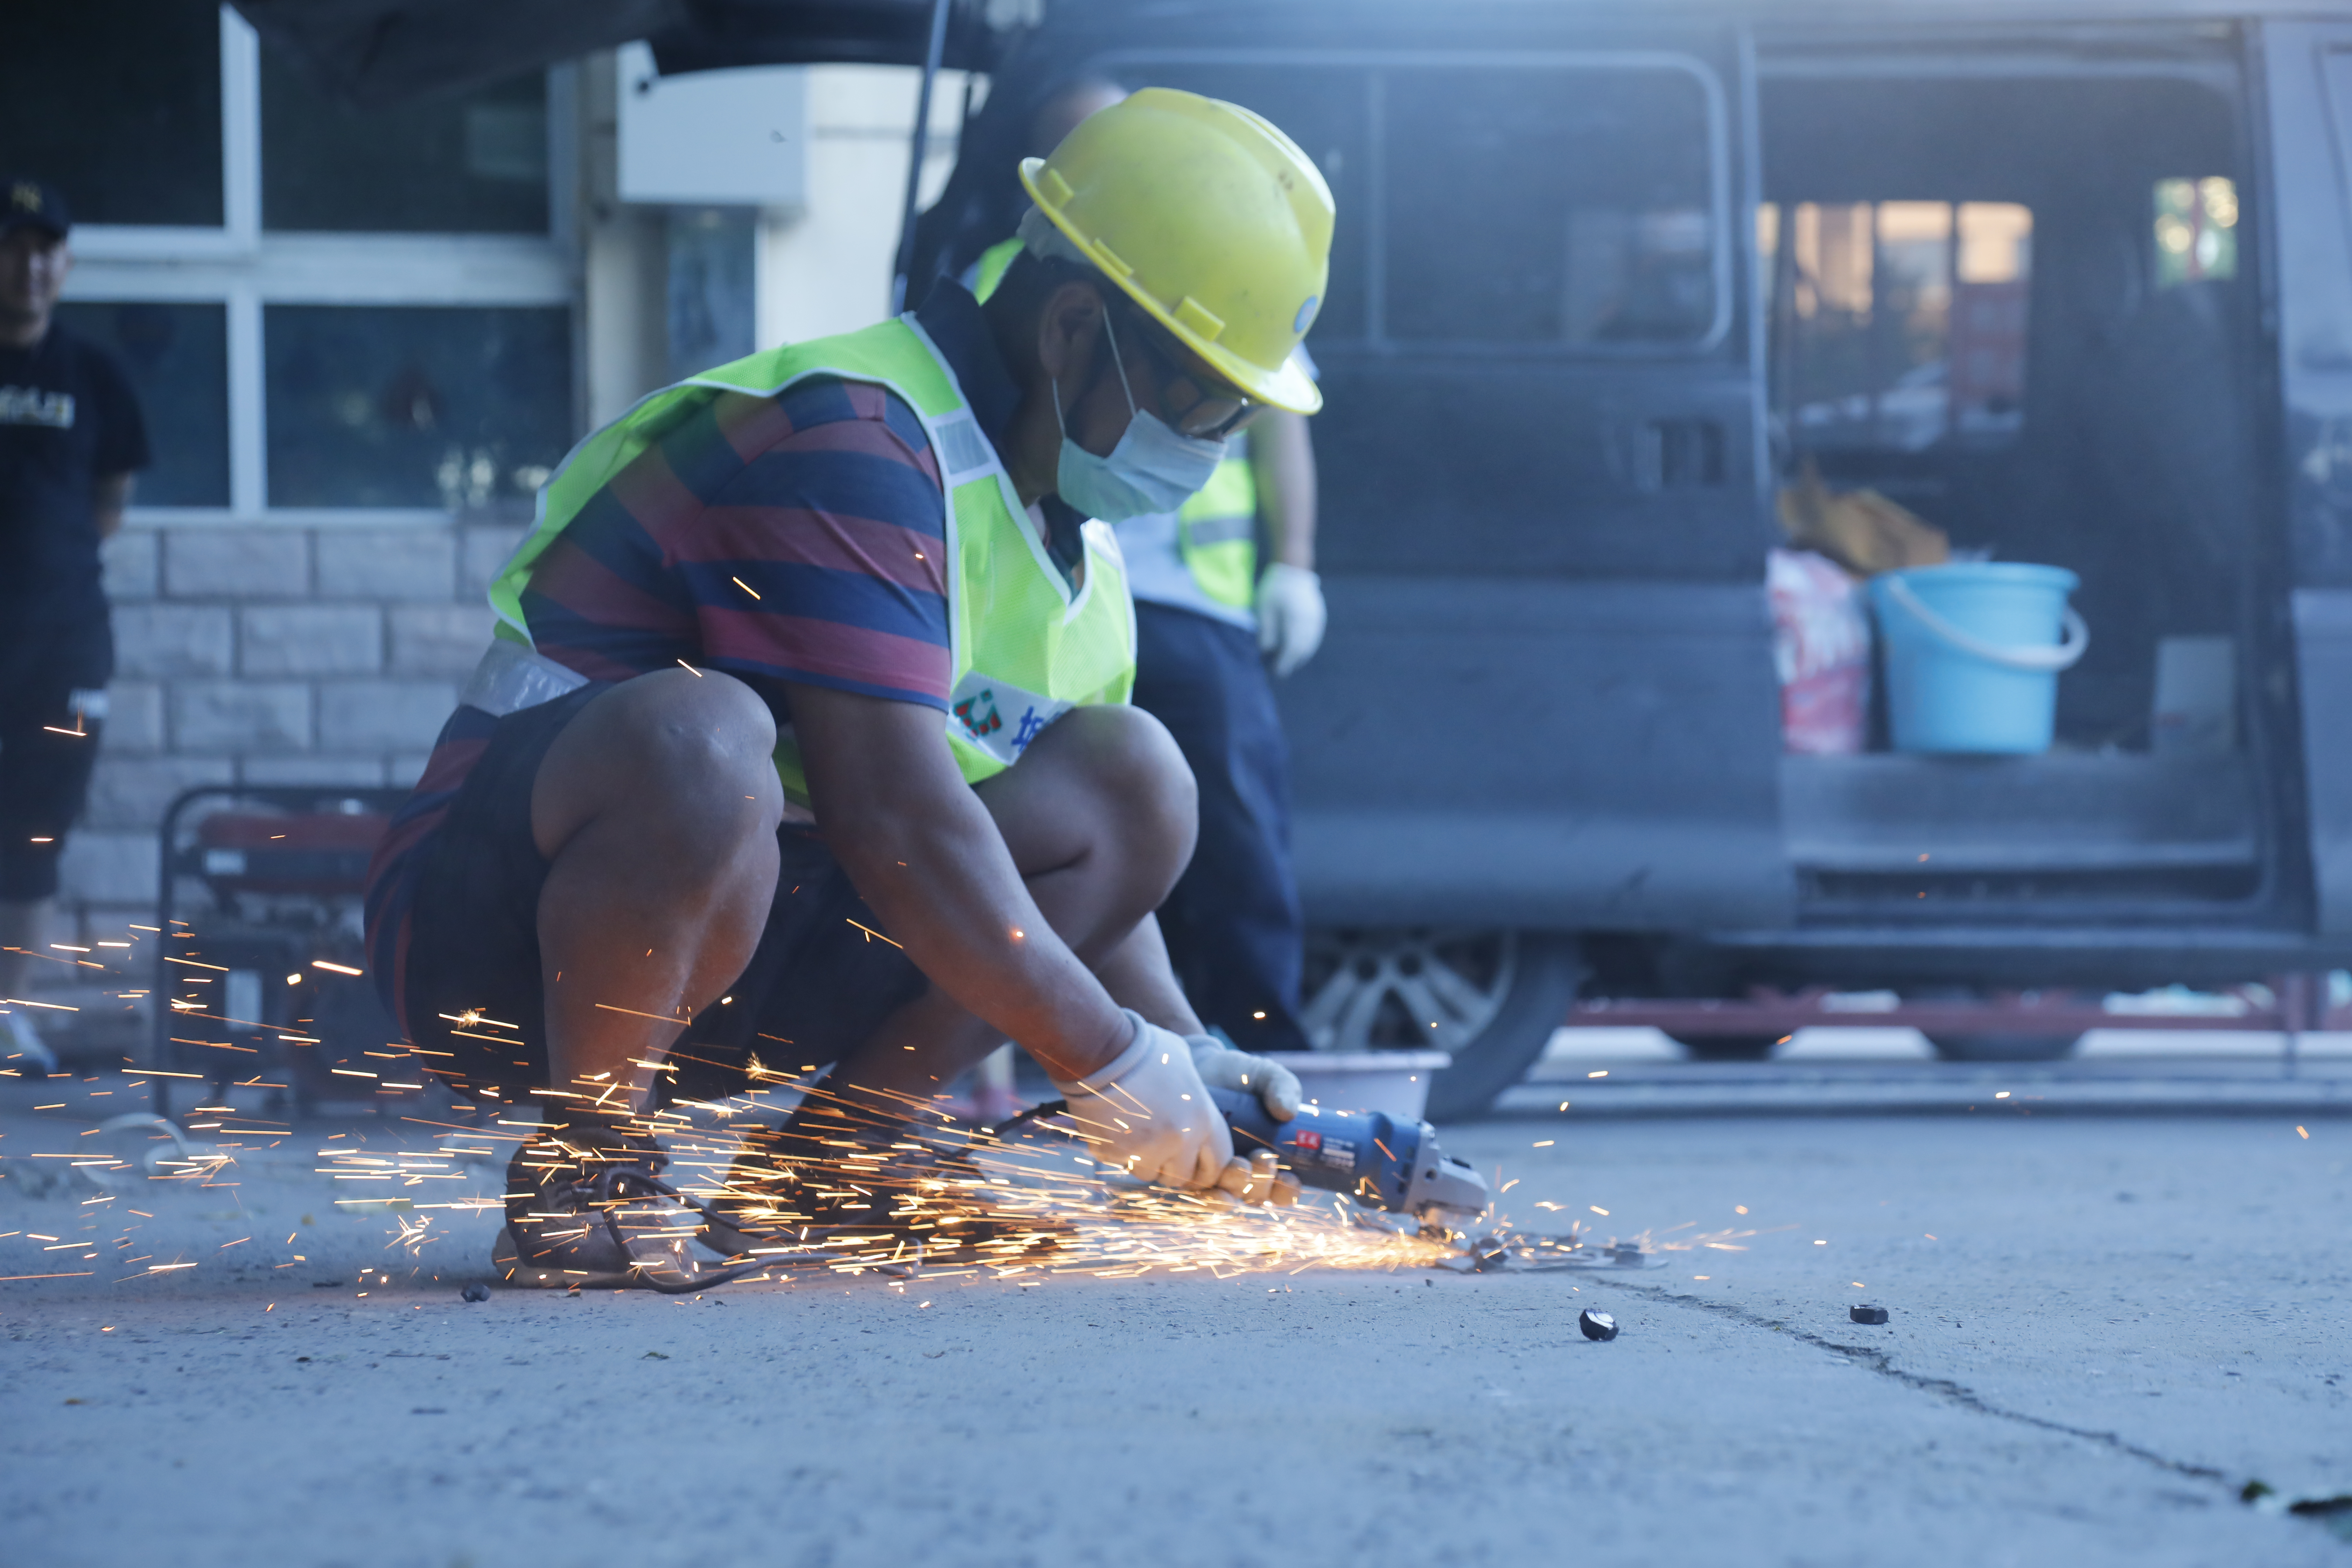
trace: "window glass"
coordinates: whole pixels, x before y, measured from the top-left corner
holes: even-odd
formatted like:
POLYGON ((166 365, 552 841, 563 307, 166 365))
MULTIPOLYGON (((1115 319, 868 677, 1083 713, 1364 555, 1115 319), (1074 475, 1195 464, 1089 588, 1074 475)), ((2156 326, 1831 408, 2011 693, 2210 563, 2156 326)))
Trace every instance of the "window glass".
POLYGON ((1957 208, 1958 263, 1948 353, 1950 368, 1950 429, 1957 439, 1981 444, 2011 440, 2022 429, 2032 216, 2029 208, 2008 203, 1968 203, 1957 208))
POLYGON ((2154 229, 2157 284, 2160 288, 2207 279, 2225 279, 2236 277, 2239 206, 2234 181, 2219 176, 2198 179, 2180 178, 2158 181, 2154 188, 2154 229))
POLYGON ((549 224, 545 77, 538 72, 456 96, 437 96, 386 110, 347 109, 314 92, 271 50, 262 56, 263 223, 284 230, 544 233, 549 224))
POLYGON ((0 160, 7 171, 47 180, 61 190, 78 223, 215 226, 224 224, 219 6, 211 0, 105 0, 104 4, 24 4, 10 7, 0 58, 0 160))
POLYGON ((1328 289, 1308 335, 1312 344, 1358 339, 1366 335, 1364 281, 1367 258, 1367 207, 1363 195, 1370 174, 1365 149, 1368 104, 1366 79, 1360 72, 1314 68, 1160 64, 1132 65, 1112 62, 1107 68, 1115 78, 1132 86, 1153 85, 1177 88, 1241 104, 1279 127, 1313 160, 1333 194, 1336 214, 1328 289))
POLYGON ((1661 68, 1562 70, 1460 69, 1396 70, 1385 76, 1385 320, 1391 338, 1562 346, 1685 342, 1703 336, 1716 324, 1717 306, 1708 108, 1701 82, 1684 71, 1661 68))
POLYGON ((226 507, 229 503, 226 308, 216 303, 72 302, 58 306, 58 317, 70 331, 110 350, 133 384, 150 440, 154 463, 138 477, 134 502, 143 506, 226 507))
POLYGON ((2032 216, 2013 203, 1892 202, 1768 205, 1758 212, 1759 249, 1772 292, 1774 404, 1786 437, 1797 449, 1869 448, 1916 451, 1948 443, 1999 445, 2013 438, 2021 426, 2032 216))
POLYGON ((749 207, 671 209, 667 225, 667 313, 669 380, 675 382, 751 353, 756 346, 755 305, 756 216, 749 207))
POLYGON ((275 507, 478 508, 531 494, 569 446, 572 377, 569 314, 565 309, 288 306, 267 307, 264 317, 268 501, 275 507))

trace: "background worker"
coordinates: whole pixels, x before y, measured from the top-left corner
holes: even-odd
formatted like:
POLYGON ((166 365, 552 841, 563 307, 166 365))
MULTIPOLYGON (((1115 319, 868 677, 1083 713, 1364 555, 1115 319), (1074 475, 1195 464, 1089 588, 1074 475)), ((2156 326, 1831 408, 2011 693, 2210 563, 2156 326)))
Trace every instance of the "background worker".
POLYGON ((1163 726, 1123 701, 1132 678, 1131 617, 1117 550, 1095 515, 1182 502, 1263 402, 1315 407, 1315 386, 1288 359, 1326 280, 1331 199, 1305 154, 1255 117, 1190 93, 1143 93, 1023 171, 1038 209, 1024 224, 1028 247, 984 310, 959 287, 938 289, 915 319, 752 356, 658 395, 582 445, 545 489, 542 521, 492 587, 503 626, 371 871, 369 938, 377 982, 437 1071, 484 1099, 536 1100, 536 1136, 510 1166, 508 1233, 526 1270, 640 1283, 601 1226, 617 1181, 646 1194, 662 1161, 642 1121, 657 1075, 698 1098, 748 1088, 759 1059, 834 1068, 746 1172, 742 1207, 821 1209, 794 1173, 905 1145, 910 1110, 1006 1037, 1048 1068, 1098 1160, 1153 1181, 1255 1194, 1273 1174, 1237 1160, 1204 1086, 1255 1089, 1278 1116, 1296 1104, 1296 1079, 1210 1039, 1172 979, 1152 913, 1192 853, 1192 784, 1163 726))
POLYGON ((1297 1016, 1304 942, 1303 912, 1291 862, 1288 752, 1268 674, 1286 677, 1316 653, 1327 614, 1314 563, 1317 485, 1314 453, 1305 416, 1272 409, 1234 439, 1212 482, 1176 512, 1123 521, 1116 528, 1138 605, 1138 673, 1134 701, 1167 725, 1196 777, 1200 826, 1194 858, 1160 911, 1173 967, 1201 1016, 1248 1051, 1299 1051, 1310 1048, 1297 1016), (1259 532, 1269 540, 1275 558, 1258 571, 1259 532))
MULTIPOLYGON (((95 763, 114 649, 100 567, 100 544, 121 527, 136 471, 151 461, 142 414, 126 374, 102 349, 71 333, 53 317, 72 262, 68 210, 56 189, 28 177, 0 180, 0 997, 24 998, 31 970, 44 956, 44 916, 58 885, 58 862, 69 826, 81 811, 95 763)), ((0 1066, 39 1077, 58 1065, 25 1005, 1 1003, 0 1066)))
MULTIPOLYGON (((1306 416, 1272 408, 1234 438, 1212 482, 1177 510, 1123 519, 1116 526, 1138 613, 1138 669, 1134 701, 1166 724, 1194 774, 1199 796, 1199 835, 1192 860, 1159 913, 1173 968, 1201 1017, 1250 1052, 1309 1049, 1298 1016, 1305 921, 1290 858, 1288 752, 1267 672, 1286 677, 1316 653, 1327 618, 1315 562, 1317 474, 1306 416), (1259 572, 1259 535, 1268 541, 1273 559, 1259 572)), ((1029 154, 1044 155, 1089 115, 1124 100, 1128 89, 1109 79, 1088 74, 1047 89, 1027 124, 1029 154)), ((988 245, 957 271, 984 300, 1021 244, 1016 237, 988 245)), ((961 204, 985 217, 1003 206, 974 195, 961 204)), ((940 205, 956 211, 961 193, 949 193, 940 205)), ((984 1110, 1003 1108, 983 1089, 984 1110)), ((1001 1079, 1010 1058, 992 1060, 1001 1079)), ((959 257, 950 246, 944 264, 954 268, 959 257)))

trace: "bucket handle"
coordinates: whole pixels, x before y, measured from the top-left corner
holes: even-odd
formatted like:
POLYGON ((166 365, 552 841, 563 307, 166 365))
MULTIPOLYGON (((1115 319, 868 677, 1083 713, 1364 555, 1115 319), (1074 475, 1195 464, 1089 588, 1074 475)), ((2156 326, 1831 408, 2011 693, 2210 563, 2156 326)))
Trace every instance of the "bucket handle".
POLYGON ((2090 634, 2085 621, 2070 605, 2063 609, 2063 643, 2056 647, 2006 647, 1986 641, 1966 632, 1929 609, 1900 576, 1890 573, 1884 577, 1889 597, 1923 626, 1951 646, 1989 662, 2021 671, 2055 673, 2070 668, 2081 659, 2090 645, 2090 634))

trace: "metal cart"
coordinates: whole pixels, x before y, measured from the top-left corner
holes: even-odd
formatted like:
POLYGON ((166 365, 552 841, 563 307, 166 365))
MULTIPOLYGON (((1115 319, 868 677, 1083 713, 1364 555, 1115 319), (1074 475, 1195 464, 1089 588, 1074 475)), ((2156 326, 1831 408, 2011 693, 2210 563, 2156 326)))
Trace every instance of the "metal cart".
POLYGON ((233 1086, 267 1088, 269 1114, 308 1114, 329 1101, 363 1101, 378 1110, 420 1093, 426 1083, 366 975, 362 910, 367 866, 406 789, 323 784, 205 786, 183 792, 172 802, 160 826, 159 926, 150 1060, 156 1113, 169 1116, 173 1085, 201 1083, 215 1106, 233 1086))

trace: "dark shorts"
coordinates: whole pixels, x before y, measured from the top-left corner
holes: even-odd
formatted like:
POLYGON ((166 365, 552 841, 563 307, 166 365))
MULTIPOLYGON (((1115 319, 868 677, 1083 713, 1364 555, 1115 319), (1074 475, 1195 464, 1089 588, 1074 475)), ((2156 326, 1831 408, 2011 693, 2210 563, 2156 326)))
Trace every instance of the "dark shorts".
MULTIPOLYGON (((549 1083, 537 909, 550 865, 538 852, 530 827, 530 805, 539 767, 562 727, 608 686, 600 683, 502 719, 444 818, 415 852, 403 1012, 412 1044, 429 1053, 423 1061, 458 1089, 516 1100, 549 1083), (517 1027, 519 1047, 449 1021, 467 1010, 517 1027)), ((668 1053, 678 1072, 667 1091, 674 1099, 703 1100, 747 1089, 752 1058, 784 1072, 833 1062, 870 1036, 889 1014, 921 993, 928 983, 901 950, 853 926, 882 929, 816 831, 789 826, 780 830, 781 868, 769 918, 746 972, 728 990, 731 1004, 707 1007, 668 1053)))
POLYGON ((58 862, 70 825, 82 812, 97 756, 102 724, 97 716, 76 710, 74 693, 103 689, 111 660, 111 637, 104 619, 49 635, 46 627, 0 642, 0 901, 28 902, 50 898, 58 888, 58 862))

